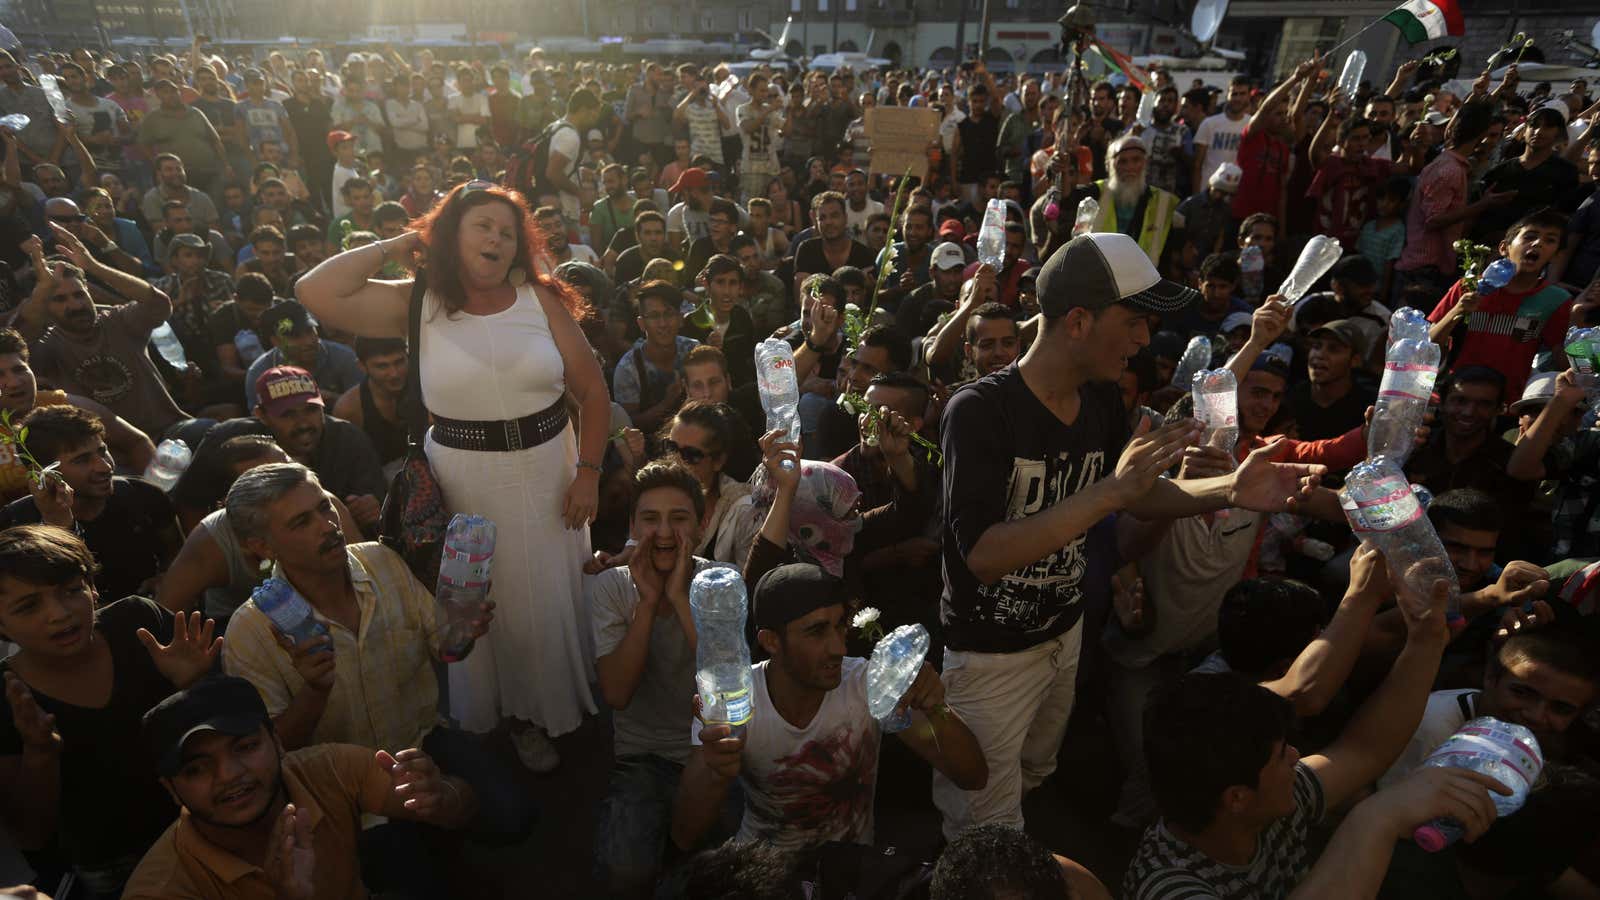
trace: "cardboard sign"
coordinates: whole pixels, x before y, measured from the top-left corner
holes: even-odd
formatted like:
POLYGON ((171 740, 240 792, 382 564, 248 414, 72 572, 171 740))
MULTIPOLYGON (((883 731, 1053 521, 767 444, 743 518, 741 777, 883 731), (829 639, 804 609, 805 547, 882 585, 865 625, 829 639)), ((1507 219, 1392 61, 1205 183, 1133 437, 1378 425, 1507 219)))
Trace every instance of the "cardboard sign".
POLYGON ((928 173, 928 144, 938 138, 940 119, 938 111, 928 108, 886 107, 878 106, 865 111, 863 124, 870 142, 870 172, 900 176, 910 169, 912 174, 926 181, 928 173))

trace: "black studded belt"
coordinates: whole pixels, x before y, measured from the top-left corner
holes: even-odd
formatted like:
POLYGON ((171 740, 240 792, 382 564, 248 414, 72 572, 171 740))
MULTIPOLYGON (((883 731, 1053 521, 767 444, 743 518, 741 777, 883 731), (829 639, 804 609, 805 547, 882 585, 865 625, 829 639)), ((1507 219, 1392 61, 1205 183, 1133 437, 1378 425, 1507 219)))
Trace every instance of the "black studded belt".
POLYGON ((486 421, 465 421, 433 416, 431 434, 435 442, 443 446, 463 450, 494 452, 516 451, 540 445, 560 434, 569 422, 564 399, 559 399, 549 407, 516 420, 486 421))

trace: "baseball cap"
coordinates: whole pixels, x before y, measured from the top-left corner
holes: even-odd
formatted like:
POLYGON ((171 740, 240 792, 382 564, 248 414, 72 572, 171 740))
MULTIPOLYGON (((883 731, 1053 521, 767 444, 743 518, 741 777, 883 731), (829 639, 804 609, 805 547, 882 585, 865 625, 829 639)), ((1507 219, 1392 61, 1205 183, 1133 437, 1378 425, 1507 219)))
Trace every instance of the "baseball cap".
POLYGON ((263 701, 251 683, 239 677, 215 675, 203 679, 188 688, 170 695, 145 713, 142 720, 142 732, 145 743, 161 774, 169 777, 178 773, 183 761, 182 751, 185 741, 197 734, 211 732, 237 737, 253 734, 270 720, 263 701))
POLYGON ((1330 274, 1332 279, 1360 286, 1375 285, 1378 281, 1378 273, 1371 261, 1359 254, 1345 255, 1331 270, 1330 274))
POLYGON ((183 248, 198 250, 209 255, 210 251, 210 246, 207 240, 199 235, 191 233, 181 233, 173 236, 168 245, 166 254, 167 262, 171 262, 178 249, 183 248))
POLYGON ((346 141, 351 141, 356 139, 355 135, 348 131, 344 130, 335 130, 328 133, 326 139, 327 146, 330 152, 336 152, 338 145, 346 141))
POLYGON ((1262 352, 1251 366, 1251 371, 1260 371, 1279 376, 1286 380, 1290 379, 1293 350, 1289 345, 1282 343, 1275 343, 1262 352))
POLYGON ((281 415, 303 402, 324 407, 324 403, 314 377, 306 370, 293 366, 278 366, 267 369, 258 377, 256 383, 256 401, 269 415, 281 415))
POLYGON ((296 300, 280 300, 264 311, 259 319, 256 326, 259 333, 268 336, 301 334, 317 326, 316 319, 296 300))
POLYGON ((1199 299, 1199 292, 1172 281, 1163 279, 1142 248, 1129 236, 1118 233, 1091 233, 1076 237, 1053 253, 1040 269, 1037 281, 1040 309, 1047 318, 1063 315, 1078 307, 1093 310, 1103 309, 1118 303, 1127 303, 1147 312, 1166 313, 1183 310, 1199 299))
POLYGON ((1322 334, 1330 335, 1353 349, 1358 357, 1365 358, 1367 346, 1367 342, 1361 329, 1352 321, 1348 319, 1335 319, 1310 332, 1308 337, 1315 337, 1322 334))
POLYGON ((1532 408, 1541 407, 1549 402, 1554 396, 1558 373, 1550 372, 1540 372, 1530 376, 1519 399, 1510 405, 1510 411, 1519 414, 1532 408))
POLYGON ((1226 315, 1219 327, 1219 333, 1225 334, 1239 328, 1250 328, 1252 324, 1252 314, 1244 312, 1236 312, 1226 315))
POLYGON ((938 229, 938 237, 951 241, 959 242, 965 238, 966 234, 964 227, 959 220, 952 218, 944 221, 938 229))
POLYGON ((679 193, 687 190, 703 188, 710 186, 710 180, 706 171, 698 167, 691 167, 683 170, 669 190, 672 193, 679 193))
POLYGON ((966 258, 959 244, 947 241, 935 247, 930 258, 930 266, 945 270, 964 267, 966 263, 966 258))
POLYGON ((586 140, 591 141, 604 141, 604 135, 599 129, 592 129, 587 132, 586 140))
POLYGON ((817 609, 849 602, 849 593, 843 580, 832 576, 819 566, 808 563, 792 563, 771 570, 758 581, 753 596, 753 620, 756 628, 781 630, 789 623, 804 616, 817 609))
POLYGON ((1149 151, 1148 143, 1141 137, 1130 133, 1126 133, 1113 140, 1108 150, 1108 158, 1114 158, 1126 149, 1136 149, 1146 153, 1149 151))
POLYGON ((1209 187, 1215 191, 1219 190, 1229 193, 1237 193, 1242 177, 1242 170, 1236 163, 1228 162, 1222 164, 1213 172, 1208 181, 1209 187))
POLYGON ((1441 127, 1447 125, 1451 118, 1438 110, 1434 110, 1428 112, 1423 118, 1423 122, 1431 126, 1437 126, 1441 127))

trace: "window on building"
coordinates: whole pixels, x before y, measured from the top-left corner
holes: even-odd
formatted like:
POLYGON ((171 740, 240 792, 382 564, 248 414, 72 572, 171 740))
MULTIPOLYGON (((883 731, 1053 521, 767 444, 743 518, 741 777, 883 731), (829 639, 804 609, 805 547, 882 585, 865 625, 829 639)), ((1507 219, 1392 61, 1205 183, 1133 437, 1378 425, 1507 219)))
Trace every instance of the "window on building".
POLYGON ((790 12, 795 13, 799 13, 803 12, 803 0, 790 0, 790 12))
POLYGON ((829 12, 829 0, 817 0, 816 12, 829 12))
POLYGON ((845 11, 850 12, 856 12, 858 9, 858 0, 845 0, 845 11))

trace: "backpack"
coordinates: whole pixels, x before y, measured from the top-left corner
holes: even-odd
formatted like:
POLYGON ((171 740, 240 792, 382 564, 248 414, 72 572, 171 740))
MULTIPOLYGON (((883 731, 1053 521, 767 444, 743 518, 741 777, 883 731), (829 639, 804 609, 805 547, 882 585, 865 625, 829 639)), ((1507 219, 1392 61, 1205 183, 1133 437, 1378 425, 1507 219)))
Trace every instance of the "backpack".
POLYGON ((519 191, 531 204, 548 168, 550 146, 554 136, 561 128, 571 128, 576 131, 576 127, 563 120, 557 120, 544 128, 537 136, 527 141, 514 153, 506 171, 506 187, 519 191))

